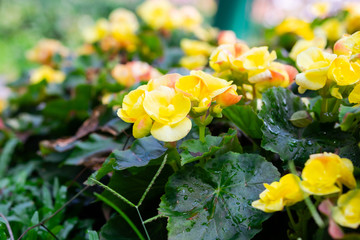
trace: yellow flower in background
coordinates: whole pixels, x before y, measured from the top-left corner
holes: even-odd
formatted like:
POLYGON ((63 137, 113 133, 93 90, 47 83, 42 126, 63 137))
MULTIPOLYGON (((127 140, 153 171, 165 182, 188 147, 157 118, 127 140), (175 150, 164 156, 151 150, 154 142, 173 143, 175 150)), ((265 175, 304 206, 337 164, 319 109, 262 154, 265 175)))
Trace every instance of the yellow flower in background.
POLYGON ((246 43, 242 42, 237 42, 239 43, 231 44, 224 44, 217 47, 211 54, 209 62, 210 66, 217 72, 224 71, 231 68, 232 64, 233 61, 240 56, 246 52, 250 50, 246 43))
POLYGON ((172 12, 174 7, 172 5, 169 1, 165 0, 148 0, 144 2, 137 8, 137 12, 140 17, 144 20, 144 22, 154 29, 171 29, 173 28, 172 24, 171 15, 170 13, 172 12))
POLYGON ((354 189, 356 190, 351 190, 347 192, 347 193, 340 196, 337 202, 337 206, 332 209, 332 216, 333 218, 339 225, 355 229, 359 227, 360 223, 360 190, 358 189, 354 189))
POLYGON ((333 41, 335 41, 342 37, 343 34, 345 34, 345 25, 337 19, 328 19, 330 20, 326 20, 323 24, 321 24, 320 28, 325 34, 328 40, 333 41))
POLYGON ((237 40, 238 42, 236 35, 234 31, 228 30, 224 30, 219 33, 217 38, 218 44, 219 46, 225 44, 236 44, 237 40))
POLYGON ((184 6, 179 9, 179 13, 181 18, 181 23, 180 21, 179 27, 187 31, 193 31, 197 29, 201 25, 203 21, 203 17, 202 16, 196 8, 192 6, 184 6))
POLYGON ((181 39, 180 45, 182 49, 187 56, 195 56, 197 55, 210 56, 210 55, 214 49, 215 48, 206 42, 195 40, 187 39, 183 39, 182 41, 181 39))
POLYGON ((128 29, 128 31, 135 32, 138 30, 139 26, 139 24, 136 15, 132 12, 128 10, 123 8, 118 8, 120 9, 116 9, 110 13, 109 18, 111 24, 119 24, 123 25, 124 28, 128 29))
POLYGON ((360 31, 348 36, 350 35, 346 35, 344 36, 335 43, 334 48, 334 53, 338 55, 351 55, 360 53, 360 31))
POLYGON ((144 108, 146 112, 154 121, 154 123, 151 129, 151 134, 157 139, 161 141, 168 142, 178 141, 186 136, 190 130, 192 125, 190 119, 186 118, 191 108, 191 104, 190 99, 186 97, 180 93, 175 93, 174 89, 162 86, 155 90, 146 93, 144 101, 144 108))
POLYGON ((326 195, 338 192, 341 190, 337 185, 342 184, 346 185, 349 189, 356 187, 356 181, 353 175, 353 166, 352 162, 348 159, 344 158, 340 158, 338 155, 330 153, 323 153, 321 154, 315 154, 311 155, 309 160, 305 164, 305 166, 302 172, 302 187, 304 191, 310 194, 319 195, 326 195))
POLYGON ((52 63, 52 59, 55 54, 59 54, 60 56, 65 57, 69 55, 69 51, 66 47, 62 45, 62 43, 57 40, 51 39, 41 39, 33 49, 29 50, 26 54, 27 59, 33 62, 36 62, 42 64, 46 64, 51 65, 52 63))
POLYGON ((207 65, 208 61, 208 57, 201 55, 197 55, 195 56, 185 56, 181 58, 179 63, 180 65, 181 66, 190 70, 193 70, 200 69, 207 65))
POLYGON ((314 16, 322 18, 326 17, 329 13, 331 8, 331 3, 324 1, 320 2, 316 2, 311 5, 311 11, 314 15, 314 16))
POLYGON ((285 206, 289 206, 293 205, 298 202, 302 201, 307 195, 303 192, 300 186, 300 178, 293 174, 288 174, 280 178, 279 182, 274 182, 270 184, 263 183, 266 189, 259 195, 260 199, 253 202, 252 206, 265 212, 269 212, 281 211, 285 206))
POLYGON ((162 74, 156 69, 151 66, 147 63, 138 61, 134 61, 124 64, 118 64, 113 68, 112 72, 111 72, 114 79, 119 83, 127 87, 130 87, 137 83, 141 81, 148 81, 153 78, 157 78, 161 76, 162 74))
POLYGON ((303 20, 291 17, 290 17, 288 18, 287 18, 275 28, 275 32, 279 35, 281 35, 287 33, 293 33, 307 40, 310 40, 314 38, 314 34, 311 28, 310 23, 306 22, 303 20))
POLYGON ((62 72, 58 70, 56 70, 46 65, 44 65, 32 71, 30 75, 30 83, 35 84, 40 82, 43 80, 44 80, 49 83, 62 83, 65 79, 65 74, 62 72))
POLYGON ((4 99, 0 99, 0 113, 1 113, 6 109, 7 105, 7 101, 4 99))
POLYGON ((348 57, 344 56, 345 55, 341 55, 335 59, 331 64, 329 68, 328 74, 328 78, 334 81, 340 86, 344 86, 353 84, 359 81, 360 79, 360 64, 356 62, 351 62, 348 57))
POLYGON ((89 43, 93 43, 98 41, 104 38, 108 34, 110 29, 110 25, 108 21, 105 19, 103 18, 96 21, 95 26, 88 27, 83 30, 82 34, 84 38, 85 41, 89 43))
POLYGON ((300 53, 297 57, 296 64, 303 72, 296 76, 296 82, 299 86, 299 92, 304 93, 308 89, 312 90, 316 90, 320 89, 325 86, 327 79, 327 75, 329 67, 331 63, 336 57, 336 55, 325 52, 319 48, 312 47, 300 53))
POLYGON ((255 83, 271 77, 271 73, 268 69, 270 65, 277 57, 275 51, 269 52, 268 47, 265 46, 261 47, 256 47, 252 48, 233 61, 233 66, 241 71, 245 71, 248 73, 249 79, 248 79, 250 83, 255 83))

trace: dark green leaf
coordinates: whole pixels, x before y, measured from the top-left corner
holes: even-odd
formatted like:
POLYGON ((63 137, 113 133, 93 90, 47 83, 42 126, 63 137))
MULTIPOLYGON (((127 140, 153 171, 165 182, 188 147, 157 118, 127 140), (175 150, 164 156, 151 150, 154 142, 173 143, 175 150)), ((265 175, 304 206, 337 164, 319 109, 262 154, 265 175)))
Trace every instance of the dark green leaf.
POLYGON ((228 133, 221 136, 215 136, 207 135, 205 138, 205 142, 201 142, 199 139, 195 139, 187 140, 182 143, 180 147, 183 151, 181 153, 181 163, 182 165, 214 155, 217 151, 224 152, 224 153, 230 151, 242 153, 242 148, 238 140, 237 135, 237 131, 230 128, 228 133))
POLYGON ((114 157, 115 161, 112 167, 116 170, 122 170, 131 167, 135 167, 133 166, 139 167, 144 166, 148 164, 150 160, 155 159, 161 157, 165 153, 167 149, 162 145, 164 144, 151 136, 135 140, 132 145, 130 149, 124 151, 116 150, 109 156, 110 159, 114 157))
POLYGON ((115 141, 111 138, 105 137, 98 134, 92 133, 87 141, 80 141, 76 142, 75 147, 68 159, 66 159, 65 164, 72 165, 78 165, 82 164, 89 158, 93 156, 102 156, 105 154, 109 154, 115 149, 120 148, 124 145, 115 141))
POLYGON ((99 237, 97 232, 92 230, 87 230, 87 232, 88 240, 99 240, 99 237))
POLYGON ((250 106, 241 105, 234 105, 226 108, 222 111, 225 116, 230 120, 238 127, 247 135, 252 138, 256 138, 261 139, 262 135, 262 133, 260 129, 263 124, 262 120, 260 119, 250 106))
POLYGON ((259 117, 265 122, 261 129, 263 133, 262 147, 266 149, 279 154, 281 159, 285 161, 290 160, 297 160, 304 161, 308 159, 309 155, 317 152, 320 150, 320 146, 313 140, 307 139, 302 137, 303 129, 295 127, 289 120, 295 112, 306 109, 300 98, 291 93, 289 90, 282 88, 271 88, 263 94, 263 104, 262 109, 259 114, 259 117))
POLYGON ((186 167, 176 173, 170 178, 165 190, 165 194, 161 199, 160 212, 169 217, 168 223, 169 239, 185 239, 189 240, 194 239, 250 239, 261 230, 261 225, 270 215, 253 208, 251 202, 259 198, 259 193, 264 190, 263 183, 269 183, 279 178, 279 174, 275 167, 261 156, 253 154, 241 154, 229 152, 217 158, 212 159, 206 163, 204 167, 186 167))

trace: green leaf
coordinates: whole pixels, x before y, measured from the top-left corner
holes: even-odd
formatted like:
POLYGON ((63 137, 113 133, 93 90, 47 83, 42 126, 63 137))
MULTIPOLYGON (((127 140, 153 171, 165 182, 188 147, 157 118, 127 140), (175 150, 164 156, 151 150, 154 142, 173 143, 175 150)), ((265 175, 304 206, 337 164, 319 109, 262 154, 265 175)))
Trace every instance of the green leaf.
POLYGON ((359 127, 360 117, 360 107, 350 107, 341 105, 340 109, 339 118, 339 119, 341 130, 346 131, 357 129, 359 127))
POLYGON ((108 138, 98 134, 92 133, 87 141, 80 141, 76 142, 75 147, 68 159, 66 159, 65 164, 72 165, 79 165, 85 162, 89 158, 95 155, 97 156, 101 156, 105 154, 110 154, 115 148, 122 148, 123 144, 114 141, 112 138, 108 138))
POLYGON ((207 135, 205 138, 205 142, 202 142, 198 139, 192 139, 184 141, 179 148, 183 150, 180 155, 181 157, 181 163, 182 165, 212 156, 217 152, 228 152, 230 151, 242 153, 242 148, 237 137, 237 131, 233 129, 229 129, 228 133, 221 136, 215 136, 207 135))
POLYGON ((128 224, 123 220, 122 216, 118 215, 113 215, 107 223, 103 225, 103 226, 100 231, 100 235, 101 239, 106 240, 112 240, 116 239, 121 240, 130 240, 139 239, 135 232, 130 229, 128 224))
POLYGON ((146 137, 135 140, 132 145, 130 149, 124 151, 116 150, 109 156, 110 160, 112 158, 116 159, 113 165, 113 170, 122 170, 131 167, 139 167, 144 166, 148 164, 150 160, 156 159, 160 157, 165 153, 167 149, 163 145, 163 143, 150 136, 151 137, 146 137))
POLYGON ((2 151, 0 158, 0 179, 3 178, 10 162, 15 149, 19 141, 17 138, 11 138, 6 144, 2 151))
POLYGON ((289 90, 282 88, 272 88, 263 93, 263 106, 258 116, 265 122, 261 129, 264 135, 263 136, 261 146, 266 149, 279 154, 282 160, 287 161, 292 159, 296 161, 298 160, 303 161, 307 160, 309 155, 317 152, 320 150, 320 146, 314 140, 303 138, 302 135, 304 129, 295 127, 289 120, 295 112, 306 109, 300 98, 291 93, 289 90))
POLYGON ((87 230, 87 234, 88 240, 99 240, 99 237, 96 231, 91 230, 87 230))
POLYGON ((264 190, 263 183, 269 183, 279 178, 279 174, 276 168, 262 157, 255 154, 242 154, 230 152, 207 162, 203 168, 194 166, 184 168, 170 177, 165 189, 165 194, 161 199, 159 212, 169 217, 168 222, 169 239, 204 239, 208 240, 213 239, 250 239, 261 230, 261 223, 271 216, 250 206, 253 201, 259 198, 259 194, 264 190))
POLYGON ((258 116, 263 119, 264 124, 261 129, 263 132, 262 147, 273 152, 278 153, 280 157, 283 161, 294 160, 298 165, 302 165, 308 159, 311 154, 327 151, 334 152, 338 149, 348 145, 352 145, 356 143, 355 139, 348 133, 344 133, 339 129, 335 129, 333 123, 324 123, 314 122, 305 128, 299 128, 294 126, 289 120, 295 112, 306 109, 300 98, 291 93, 289 90, 282 88, 271 88, 263 94, 263 107, 258 116))
POLYGON ((263 124, 262 120, 260 119, 250 106, 241 105, 235 105, 228 107, 221 112, 247 135, 252 138, 261 139, 262 137, 262 133, 260 129, 263 124))

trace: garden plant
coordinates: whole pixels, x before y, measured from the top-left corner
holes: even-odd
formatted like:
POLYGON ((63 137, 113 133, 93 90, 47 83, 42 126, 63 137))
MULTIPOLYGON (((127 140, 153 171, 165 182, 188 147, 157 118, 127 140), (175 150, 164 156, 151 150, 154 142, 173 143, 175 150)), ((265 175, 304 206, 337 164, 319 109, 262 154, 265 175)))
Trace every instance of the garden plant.
MULTIPOLYGON (((196 8, 189 6, 178 7, 165 0, 147 0, 133 12, 122 8, 113 10, 106 18, 98 19, 94 25, 83 30, 84 44, 76 50, 71 50, 56 39, 42 39, 23 56, 39 66, 25 72, 18 80, 0 86, 0 219, 0 239, 208 239, 360 239, 360 127, 360 4, 348 6, 331 15, 319 11, 317 19, 310 23, 298 18, 288 18, 274 28, 266 30, 262 45, 253 46, 237 38, 233 31, 220 31, 208 25, 196 8)), ((315 6, 322 11, 327 6, 315 6)))

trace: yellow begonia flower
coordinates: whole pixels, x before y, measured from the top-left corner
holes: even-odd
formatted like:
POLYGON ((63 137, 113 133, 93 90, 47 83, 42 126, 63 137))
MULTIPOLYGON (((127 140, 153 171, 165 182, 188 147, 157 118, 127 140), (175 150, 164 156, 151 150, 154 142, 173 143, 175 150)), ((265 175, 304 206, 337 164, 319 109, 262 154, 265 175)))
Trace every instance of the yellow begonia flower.
POLYGON ((353 84, 359 81, 360 79, 360 64, 356 62, 350 62, 349 58, 343 55, 341 55, 335 59, 331 64, 328 71, 328 78, 335 81, 339 86, 345 86, 353 84))
POLYGON ((241 71, 245 71, 248 73, 249 79, 248 79, 250 83, 255 83, 261 81, 265 78, 271 78, 271 74, 268 69, 270 65, 277 57, 275 51, 270 52, 269 54, 268 47, 265 46, 261 47, 256 47, 252 48, 233 61, 233 66, 241 71))
POLYGON ((237 40, 238 42, 236 35, 234 31, 228 30, 224 30, 219 33, 217 38, 218 44, 219 46, 225 44, 236 44, 237 40))
POLYGON ((65 58, 69 53, 69 50, 58 41, 53 39, 41 39, 33 49, 29 50, 26 54, 26 56, 28 60, 42 64, 50 64, 52 63, 52 59, 55 54, 58 54, 65 58))
POLYGON ((346 35, 342 38, 337 41, 334 46, 334 53, 338 55, 350 55, 360 53, 360 31, 348 36, 350 35, 346 35))
POLYGON ((127 87, 130 87, 137 83, 141 81, 148 81, 153 78, 157 78, 161 76, 161 74, 159 71, 148 64, 144 62, 137 61, 133 61, 125 64, 119 64, 114 67, 111 73, 112 73, 113 78, 119 83, 127 87))
POLYGON ((320 48, 312 47, 302 52, 297 56, 297 60, 296 62, 298 66, 303 72, 296 76, 296 82, 299 86, 299 92, 302 93, 308 89, 312 90, 316 90, 320 89, 325 86, 327 79, 327 75, 329 67, 332 61, 336 58, 336 54, 330 54, 321 50, 320 48))
POLYGON ((133 128, 133 134, 135 138, 140 138, 145 136, 149 134, 152 126, 152 121, 145 111, 143 105, 145 96, 146 86, 142 86, 132 91, 124 97, 122 107, 117 111, 117 115, 124 121, 130 123, 134 123, 133 128))
POLYGON ((289 56, 291 59, 296 60, 297 56, 302 52, 307 49, 311 47, 318 47, 316 48, 324 49, 326 45, 326 38, 321 36, 318 36, 311 40, 309 40, 301 39, 296 42, 291 51, 289 54, 289 56))
POLYGON ((199 102, 199 107, 209 107, 213 98, 219 95, 224 92, 231 87, 231 83, 223 79, 217 78, 209 74, 205 73, 201 71, 191 71, 190 75, 182 77, 176 82, 175 87, 177 91, 181 92, 187 96, 193 101, 199 102))
POLYGON ((326 21, 320 26, 320 29, 325 33, 327 38, 331 41, 335 41, 342 37, 342 36, 345 32, 345 28, 344 24, 337 19, 330 19, 326 21))
POLYGON ((181 66, 190 70, 200 69, 207 65, 208 61, 208 57, 201 55, 198 55, 194 56, 185 56, 181 58, 179 63, 180 65, 181 66))
POLYGON ((191 121, 187 117, 188 114, 191 108, 191 104, 190 99, 186 97, 180 93, 175 93, 174 89, 162 86, 155 90, 146 93, 143 106, 147 114, 155 121, 151 129, 151 134, 157 139, 161 141, 170 142, 177 141, 181 139, 187 135, 191 128, 191 121))
POLYGON ((331 3, 323 1, 324 2, 316 2, 311 5, 311 11, 316 17, 320 17, 323 18, 327 16, 329 12, 331 7, 331 3))
POLYGON ((83 36, 85 41, 89 43, 93 43, 98 41, 102 39, 108 34, 110 29, 110 25, 108 21, 105 19, 99 19, 95 24, 95 26, 89 27, 84 29, 82 33, 83 36))
POLYGON ((306 196, 306 195, 302 190, 300 186, 300 181, 299 177, 293 174, 287 174, 280 179, 279 182, 274 182, 269 185, 265 183, 264 185, 266 189, 259 195, 260 199, 253 202, 252 206, 265 212, 269 212, 281 211, 285 206, 289 206, 293 205, 298 202, 302 201, 306 196))
POLYGON ((290 85, 293 81, 295 77, 298 72, 295 68, 289 65, 284 64, 276 62, 272 62, 269 67, 269 70, 271 74, 271 77, 267 79, 263 79, 263 81, 258 82, 255 84, 256 88, 259 92, 262 92, 267 89, 271 87, 286 87, 290 85))
POLYGON ((180 27, 185 30, 188 31, 193 31, 199 27, 202 24, 203 20, 202 16, 196 8, 192 6, 184 6, 179 9, 179 11, 181 18, 180 27))
POLYGON ((7 101, 4 99, 0 99, 0 113, 1 113, 6 109, 7 105, 7 101))
POLYGON ((340 196, 337 202, 337 206, 332 209, 332 216, 335 221, 342 226, 351 228, 355 229, 359 227, 360 223, 360 189, 355 189, 357 190, 351 190, 347 192, 347 193, 340 196))
POLYGON ((287 33, 293 33, 307 40, 313 39, 314 38, 314 34, 309 23, 304 21, 300 19, 290 17, 286 19, 275 28, 276 34, 281 35, 287 33))
POLYGON ((110 15, 109 14, 109 19, 111 24, 115 24, 117 23, 122 24, 125 29, 126 27, 129 31, 133 32, 135 32, 138 30, 139 26, 138 21, 134 13, 126 9, 122 8, 112 11, 110 15))
POLYGON ((117 48, 125 49, 130 52, 136 50, 136 46, 138 41, 138 39, 135 33, 135 32, 132 31, 131 27, 127 26, 122 23, 113 23, 110 28, 110 32, 112 37, 116 40, 117 44, 117 48))
POLYGON ((46 65, 44 65, 32 71, 30 77, 30 81, 33 85, 34 84, 41 82, 42 80, 46 80, 49 83, 62 83, 65 79, 65 74, 62 72, 54 69, 46 65))
POLYGON ((240 42, 239 43, 231 44, 225 44, 221 45, 214 50, 211 54, 209 62, 210 66, 217 72, 224 71, 230 68, 233 61, 238 57, 250 50, 246 43, 240 42))
POLYGON ((171 29, 174 27, 171 18, 172 18, 171 13, 173 11, 173 7, 171 3, 169 1, 163 0, 147 0, 138 7, 137 10, 138 15, 143 19, 146 24, 155 29, 171 29))
POLYGON ((349 189, 356 187, 356 181, 353 175, 353 166, 352 162, 348 159, 344 158, 340 158, 338 155, 330 153, 323 153, 321 154, 315 154, 311 155, 309 160, 305 164, 305 166, 302 172, 302 187, 304 191, 310 194, 319 195, 326 195, 338 192, 341 190, 336 184, 342 184, 346 185, 349 189))
POLYGON ((187 56, 195 56, 197 55, 210 56, 210 55, 214 49, 215 48, 206 42, 195 40, 187 39, 183 39, 182 41, 181 39, 180 45, 182 49, 187 56))

